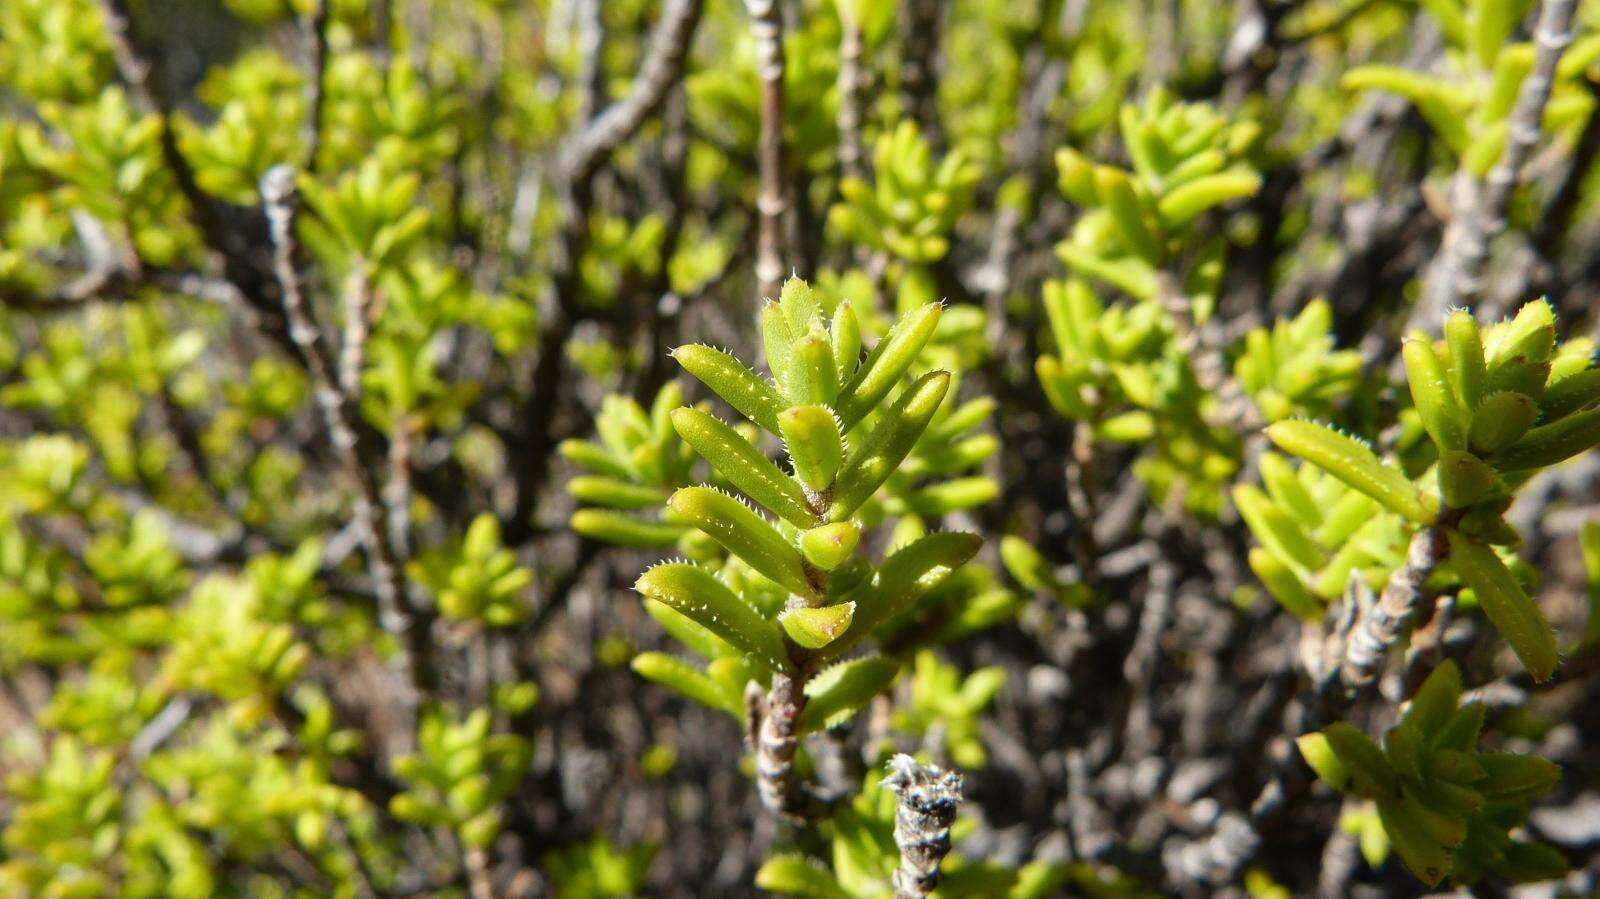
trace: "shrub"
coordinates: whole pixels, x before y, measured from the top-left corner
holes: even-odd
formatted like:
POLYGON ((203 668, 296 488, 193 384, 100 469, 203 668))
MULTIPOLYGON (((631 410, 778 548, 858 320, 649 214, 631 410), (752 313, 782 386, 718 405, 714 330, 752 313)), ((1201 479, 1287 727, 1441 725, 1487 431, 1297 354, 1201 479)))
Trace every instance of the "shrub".
POLYGON ((966 0, 410 0, 12 0, 0 5, 0 877, 0 895, 61 897, 702 896, 1408 895, 1440 886, 1593 893, 1600 650, 1600 388, 1592 217, 1600 143, 1600 17, 1574 0, 1165 4, 966 0))

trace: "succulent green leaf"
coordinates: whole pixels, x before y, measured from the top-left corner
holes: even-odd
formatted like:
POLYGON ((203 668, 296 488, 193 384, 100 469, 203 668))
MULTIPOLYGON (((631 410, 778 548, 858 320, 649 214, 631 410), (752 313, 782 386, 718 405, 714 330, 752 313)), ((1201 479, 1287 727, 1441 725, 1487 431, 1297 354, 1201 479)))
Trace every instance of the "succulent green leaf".
POLYGON ((572 514, 570 524, 574 532, 590 539, 615 545, 639 548, 661 548, 673 545, 685 531, 681 525, 637 518, 613 511, 598 509, 579 509, 572 514))
POLYGON ((1347 788, 1350 778, 1350 773, 1324 733, 1320 732, 1306 733, 1296 739, 1297 747, 1302 757, 1317 775, 1322 780, 1334 789, 1342 792, 1347 788))
POLYGON ((798 607, 785 610, 778 616, 778 621, 791 640, 803 648, 813 650, 822 648, 836 639, 848 629, 855 610, 855 602, 847 602, 836 605, 820 607, 798 607))
POLYGON ((1504 802, 1526 801, 1540 796, 1554 788, 1560 780, 1561 770, 1556 764, 1538 756, 1497 752, 1480 754, 1478 760, 1485 772, 1486 777, 1475 785, 1486 799, 1504 802))
POLYGON ((1320 425, 1305 421, 1288 420, 1275 423, 1266 429, 1269 438, 1280 448, 1325 470, 1354 489, 1363 493, 1396 512, 1418 523, 1431 524, 1437 513, 1427 499, 1400 471, 1382 463, 1365 444, 1320 425))
POLYGON ((1158 203, 1158 211, 1165 226, 1170 229, 1183 227, 1203 213, 1221 204, 1252 195, 1261 187, 1261 177, 1255 173, 1242 170, 1218 173, 1197 178, 1165 194, 1158 203))
POLYGON ((1152 264, 1159 262, 1163 255, 1159 240, 1146 218, 1145 204, 1141 200, 1130 178, 1123 172, 1109 166, 1097 166, 1094 171, 1094 179, 1097 192, 1108 213, 1119 237, 1130 252, 1152 264))
POLYGON ((1323 606, 1289 567, 1271 552, 1259 547, 1250 549, 1248 556, 1249 565, 1271 595, 1291 613, 1303 620, 1312 621, 1320 619, 1323 613, 1323 606))
POLYGON ((1486 377, 1486 362, 1483 349, 1481 331, 1475 318, 1466 310, 1458 310, 1450 315, 1443 327, 1449 359, 1451 383, 1457 395, 1468 410, 1476 410, 1484 395, 1483 390, 1486 377))
POLYGON ((828 335, 819 325, 797 343, 794 350, 795 388, 790 398, 796 402, 829 405, 835 402, 840 387, 838 371, 828 335))
POLYGON ((1399 787, 1398 777, 1381 748, 1363 732, 1346 722, 1336 722, 1322 731, 1331 749, 1348 772, 1353 786, 1363 795, 1370 797, 1394 796, 1399 787))
POLYGON ((767 364, 780 394, 795 403, 800 392, 795 336, 791 330, 790 323, 781 306, 774 301, 764 305, 761 311, 761 322, 763 343, 767 364))
POLYGON ((618 509, 638 509, 659 507, 665 499, 665 492, 659 488, 632 483, 618 478, 595 475, 580 475, 569 480, 568 489, 572 496, 581 502, 618 509))
POLYGON ((1319 527, 1327 516, 1325 510, 1320 508, 1294 469, 1283 456, 1273 453, 1262 453, 1259 462, 1262 479, 1273 502, 1294 518, 1302 527, 1313 528, 1319 527))
POLYGON ((1258 489, 1251 485, 1238 485, 1232 493, 1241 515, 1252 532, 1263 545, 1281 558, 1309 570, 1319 569, 1325 560, 1322 552, 1302 530, 1296 522, 1258 489))
POLYGON ((728 353, 699 343, 676 348, 673 354, 681 366, 747 418, 769 432, 777 433, 777 415, 786 405, 769 384, 753 371, 728 353))
POLYGON ((808 899, 851 899, 853 894, 846 891, 823 865, 800 852, 775 855, 767 860, 756 873, 755 884, 759 889, 775 894, 799 896, 808 899))
POLYGON ((1459 669, 1453 660, 1445 659, 1425 680, 1412 699, 1404 719, 1415 726, 1420 733, 1431 741, 1451 720, 1456 710, 1463 688, 1463 684, 1459 669))
POLYGON ((830 336, 834 358, 836 363, 841 384, 847 382, 854 377, 861 360, 862 341, 859 321, 849 301, 841 301, 835 311, 830 330, 830 336))
POLYGON ((1547 681, 1559 663, 1560 654, 1554 631, 1535 602, 1530 598, 1491 547, 1458 533, 1452 533, 1450 559, 1464 582, 1473 590, 1479 604, 1496 628, 1506 639, 1536 681, 1547 681))
POLYGON ((1456 710, 1434 736, 1433 741, 1436 746, 1464 751, 1470 751, 1475 747, 1486 716, 1486 707, 1481 703, 1475 702, 1462 706, 1456 710))
POLYGON ((816 517, 800 485, 780 469, 747 439, 711 414, 698 409, 684 407, 671 412, 672 424, 679 436, 745 495, 798 527, 811 526, 816 517))
POLYGON ((732 645, 754 656, 774 670, 786 670, 788 657, 776 628, 714 575, 700 567, 689 563, 673 562, 655 566, 642 573, 634 588, 644 596, 668 606, 732 645))
POLYGON ((709 660, 739 652, 735 647, 692 619, 663 602, 644 598, 643 605, 647 613, 672 637, 703 658, 709 660))
POLYGON ((785 442, 797 476, 811 490, 821 492, 832 486, 843 460, 844 447, 837 420, 825 407, 813 405, 801 405, 784 410, 778 417, 779 431, 785 442))
POLYGON ((929 303, 904 315, 878 343, 860 366, 851 382, 840 391, 836 409, 846 431, 879 404, 909 368, 933 334, 942 313, 942 303, 929 303))
POLYGON ((1436 886, 1451 869, 1453 862, 1451 849, 1440 839, 1437 829, 1413 803, 1383 797, 1376 802, 1379 816, 1395 850, 1410 871, 1430 886, 1436 886))
POLYGON ((828 514, 830 521, 841 521, 849 517, 877 490, 911 450, 941 404, 949 387, 949 372, 937 371, 928 373, 905 389, 878 421, 872 431, 844 461, 837 478, 835 493, 828 514))
POLYGON ((1417 333, 1404 342, 1402 354, 1413 401, 1427 431, 1441 451, 1464 450, 1467 444, 1468 416, 1454 392, 1429 338, 1417 333))
POLYGON ((1572 374, 1550 384, 1538 402, 1538 413, 1548 423, 1565 417, 1582 408, 1600 404, 1600 368, 1593 368, 1572 374))
POLYGON ((1506 448, 1524 436, 1540 414, 1540 407, 1527 395, 1514 392, 1499 392, 1484 398, 1473 415, 1469 435, 1469 444, 1474 452, 1486 454, 1506 448))
POLYGON ((1552 423, 1533 428, 1518 441, 1493 455, 1490 460, 1500 471, 1534 470, 1557 464, 1600 445, 1600 402, 1552 423))
POLYGON ((1487 773, 1477 758, 1475 754, 1452 749, 1445 748, 1436 750, 1429 758, 1428 766, 1431 773, 1441 779, 1458 784, 1472 784, 1487 777, 1487 773))
POLYGON ((861 535, 861 530, 854 522, 846 521, 821 525, 802 532, 800 542, 802 553, 808 562, 825 572, 834 570, 854 553, 861 535))
POLYGON ((1529 363, 1538 364, 1547 362, 1553 352, 1555 341, 1555 322, 1553 309, 1547 301, 1541 300, 1524 304, 1511 322, 1492 333, 1490 345, 1486 348, 1487 364, 1491 372, 1502 367, 1529 363))
POLYGON ((924 536, 903 547, 888 558, 871 580, 850 595, 856 603, 854 619, 847 633, 824 649, 824 655, 835 655, 874 631, 882 623, 912 607, 918 600, 942 583, 971 559, 983 543, 977 535, 957 532, 939 532, 924 536))
POLYGON ((791 592, 809 596, 814 590, 807 579, 800 551, 768 521, 734 498, 709 487, 681 487, 669 501, 669 507, 681 520, 701 530, 752 568, 791 592))
POLYGON ((1474 455, 1464 451, 1444 451, 1437 462, 1437 478, 1442 498, 1447 507, 1463 509, 1502 489, 1497 473, 1487 464, 1474 455))
POLYGON ((743 714, 741 697, 731 695, 719 684, 691 664, 675 657, 660 652, 645 652, 633 658, 631 665, 634 671, 646 679, 665 686, 698 703, 739 716, 743 714))

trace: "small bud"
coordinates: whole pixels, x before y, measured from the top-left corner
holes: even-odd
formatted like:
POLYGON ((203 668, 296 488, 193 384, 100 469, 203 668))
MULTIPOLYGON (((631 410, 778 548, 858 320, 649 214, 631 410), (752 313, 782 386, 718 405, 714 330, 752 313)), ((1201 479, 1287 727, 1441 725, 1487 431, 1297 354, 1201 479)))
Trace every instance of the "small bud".
POLYGON ((802 532, 800 542, 802 552, 809 563, 825 571, 832 571, 853 554, 861 535, 860 529, 855 523, 847 521, 822 525, 802 532))
POLYGON ((819 649, 835 640, 847 630, 853 618, 856 606, 853 601, 837 605, 824 607, 801 607, 787 610, 778 616, 778 621, 790 638, 797 644, 807 649, 819 649))

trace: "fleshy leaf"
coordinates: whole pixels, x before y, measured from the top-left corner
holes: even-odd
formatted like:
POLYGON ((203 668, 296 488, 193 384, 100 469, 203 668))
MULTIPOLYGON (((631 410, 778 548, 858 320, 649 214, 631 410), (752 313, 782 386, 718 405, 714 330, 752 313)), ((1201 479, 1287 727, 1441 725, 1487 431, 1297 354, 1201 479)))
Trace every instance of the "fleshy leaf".
POLYGON ((767 431, 775 433, 778 429, 777 416, 785 405, 773 388, 756 373, 728 353, 700 344, 691 344, 676 348, 674 355, 680 365, 743 415, 767 431))
POLYGON ((829 521, 840 521, 849 517, 877 490, 911 450, 939 407, 949 386, 950 374, 936 370, 925 375, 906 389, 876 423, 872 431, 844 462, 837 478, 835 495, 828 513, 829 521))
POLYGON ((699 529, 751 567, 791 592, 808 595, 812 592, 799 550, 768 521, 737 500, 715 489, 700 486, 680 488, 669 500, 669 507, 682 521, 699 529))
POLYGON ((654 566, 641 575, 634 586, 638 592, 677 611, 732 645, 759 658, 763 663, 777 670, 786 670, 788 657, 776 628, 714 575, 700 567, 689 563, 675 562, 654 566))
POLYGON ((914 361, 932 335, 942 313, 942 304, 930 303, 903 316, 878 343, 860 367, 850 384, 840 391, 836 409, 846 431, 872 410, 889 392, 914 361))
POLYGON ((1559 663, 1560 655, 1554 631, 1535 602, 1529 597, 1493 549, 1458 533, 1452 533, 1450 558, 1463 581, 1473 590, 1479 604, 1496 628, 1506 639, 1536 681, 1543 681, 1549 678, 1559 663))
POLYGON ((799 485, 738 432, 707 412, 691 408, 680 408, 671 413, 672 424, 679 436, 737 488, 759 504, 799 527, 811 526, 816 517, 799 485))
POLYGON ((1437 514, 1424 496, 1400 471, 1381 462, 1365 444, 1320 425, 1305 421, 1289 420, 1275 423, 1266 429, 1269 438, 1283 450, 1318 466, 1353 488, 1371 497, 1392 510, 1418 523, 1431 524, 1437 514))

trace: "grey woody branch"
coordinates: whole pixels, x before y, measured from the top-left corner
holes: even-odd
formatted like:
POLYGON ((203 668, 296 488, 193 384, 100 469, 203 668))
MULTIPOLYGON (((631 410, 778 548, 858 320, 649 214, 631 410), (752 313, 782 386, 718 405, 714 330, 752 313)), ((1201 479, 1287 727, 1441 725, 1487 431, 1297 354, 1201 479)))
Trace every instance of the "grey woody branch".
POLYGON ((761 85, 760 106, 758 229, 756 272, 760 297, 777 300, 785 270, 782 251, 783 219, 787 209, 784 188, 784 77, 783 22, 777 0, 746 0, 756 44, 757 68, 761 85))
POLYGON ((746 696, 757 778, 758 793, 764 806, 779 818, 802 825, 812 819, 815 810, 804 784, 795 771, 794 762, 799 743, 799 721, 806 702, 802 679, 778 672, 773 677, 771 687, 764 695, 757 689, 746 696))
POLYGON ((1508 139, 1499 159, 1481 185, 1467 170, 1458 172, 1451 186, 1451 216, 1436 260, 1425 277, 1422 296, 1412 317, 1412 325, 1428 329, 1438 325, 1450 308, 1477 301, 1490 240, 1504 228, 1506 208, 1524 166, 1541 136, 1541 125, 1558 62, 1572 40, 1572 26, 1577 0, 1547 0, 1541 8, 1534 35, 1535 55, 1532 68, 1522 84, 1508 119, 1508 139))
MULTIPOLYGON (((406 607, 405 587, 400 566, 387 539, 387 512, 381 500, 376 466, 368 464, 372 448, 364 445, 355 400, 338 384, 318 327, 308 306, 296 260, 297 242, 294 229, 300 203, 292 168, 280 164, 267 172, 260 186, 270 228, 275 270, 280 283, 284 314, 288 322, 290 335, 301 351, 329 440, 342 467, 357 489, 353 513, 355 527, 367 556, 377 598, 380 625, 397 640, 397 664, 412 695, 403 698, 408 720, 414 717, 419 696, 425 695, 431 681, 427 618, 406 607)), ((403 727, 408 739, 415 728, 403 727)))
POLYGON ((618 146, 634 134, 660 105, 670 89, 682 76, 702 10, 702 0, 668 0, 650 39, 642 65, 632 88, 626 97, 605 109, 585 126, 569 143, 563 163, 564 176, 579 181, 586 181, 618 146))
POLYGON ((1346 689, 1354 693, 1364 690, 1374 682, 1391 648, 1398 644, 1426 597, 1426 582, 1448 553, 1448 542, 1443 526, 1431 526, 1418 529, 1409 543, 1405 562, 1392 574, 1376 602, 1362 612, 1348 640, 1340 670, 1340 679, 1346 689))
POLYGON ((896 795, 894 838, 900 853, 900 862, 892 878, 896 899, 917 899, 931 895, 939 883, 941 863, 951 848, 950 830, 962 799, 963 778, 958 772, 922 765, 909 755, 899 753, 888 762, 889 773, 882 783, 896 795))

